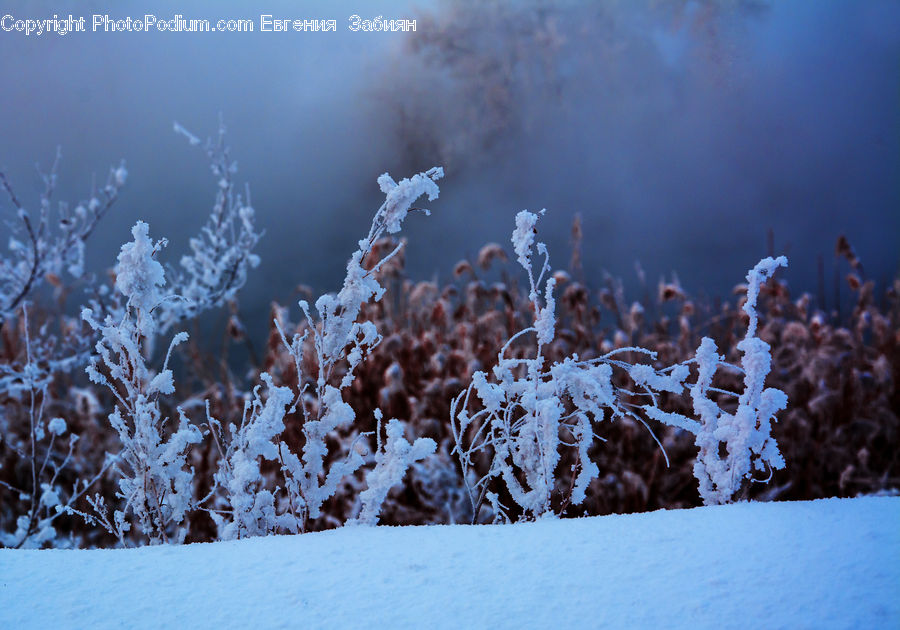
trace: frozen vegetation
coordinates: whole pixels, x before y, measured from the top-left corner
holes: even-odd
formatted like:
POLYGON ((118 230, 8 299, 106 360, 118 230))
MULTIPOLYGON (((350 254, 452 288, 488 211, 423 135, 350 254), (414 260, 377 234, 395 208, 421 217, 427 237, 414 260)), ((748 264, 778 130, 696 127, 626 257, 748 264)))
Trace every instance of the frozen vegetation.
MULTIPOLYGON (((264 357, 256 357, 239 317, 239 293, 258 265, 260 237, 248 191, 235 193, 235 170, 222 125, 206 146, 216 190, 210 217, 177 266, 163 263, 168 240, 154 240, 148 223, 136 221, 107 282, 83 270, 85 242, 127 182, 124 165, 112 169, 106 187, 70 213, 65 203, 51 216, 54 164, 34 220, 1 172, 0 179, 16 212, 0 298, 5 359, 0 365, 0 493, 0 534, 2 573, 0 626, 272 626, 294 621, 330 627, 419 625, 533 627, 569 620, 582 625, 739 627, 749 615, 764 627, 887 627, 900 621, 898 499, 886 497, 772 504, 734 504, 749 498, 776 499, 802 477, 776 478, 790 471, 789 443, 778 444, 775 422, 793 411, 787 388, 803 397, 808 390, 766 385, 780 359, 770 342, 785 341, 787 303, 824 339, 828 329, 803 299, 791 304, 775 273, 788 265, 785 256, 767 256, 748 271, 735 311, 721 310, 731 327, 697 337, 689 324, 693 311, 676 280, 660 283, 660 301, 682 300, 677 344, 668 341, 669 321, 661 316, 652 338, 641 337, 645 306, 625 303, 621 285, 599 295, 618 320, 612 339, 586 343, 599 320, 573 274, 552 266, 538 226, 546 211, 515 214, 510 245, 519 270, 487 288, 468 261, 457 266, 456 277, 472 276, 465 287, 403 283, 403 221, 439 196, 440 166, 395 181, 387 172, 376 179, 384 199, 348 261, 341 290, 297 303, 300 324, 289 322, 290 310, 275 305, 264 357), (629 485, 648 499, 686 464, 692 475, 669 508, 705 504, 703 509, 571 520, 599 513, 600 498, 629 485), (222 356, 207 357, 194 338, 202 314, 227 312, 222 356), (651 440, 649 480, 616 465, 619 450, 634 450, 639 440, 651 440), (423 357, 415 370, 441 372, 425 390, 410 388, 412 355, 423 357), (244 342, 252 363, 237 374, 224 352, 244 342), (379 524, 448 523, 448 528, 370 529, 379 524), (65 296, 77 285, 82 304, 77 318, 65 308, 65 296), (55 288, 51 297, 39 291, 42 281, 55 288), (218 542, 175 549, 180 542, 218 542)), ((859 279, 858 345, 880 346, 896 326, 896 313, 880 314, 859 279)), ((488 244, 476 262, 484 270, 508 258, 502 245, 488 244)), ((892 383, 871 375, 868 404, 891 406, 889 397, 873 395, 892 383)), ((880 455, 862 448, 842 483, 880 455)), ((889 464, 876 490, 896 494, 889 464)), ((176 123, 192 147, 203 143, 176 123)))
MULTIPOLYGON (((169 418, 160 400, 178 394, 170 361, 174 350, 190 339, 187 331, 174 333, 159 369, 152 364, 157 339, 206 310, 232 303, 257 259, 253 208, 232 190, 235 169, 220 126, 217 140, 206 145, 217 187, 213 211, 200 236, 190 240, 192 255, 181 257, 181 272, 170 269, 171 283, 159 258, 168 240, 152 241, 148 225, 138 220, 118 256, 112 289, 103 284, 83 311, 80 344, 95 344, 85 369, 91 383, 110 392, 108 424, 118 437, 118 452, 107 453, 99 472, 117 480, 114 499, 97 492, 87 496, 88 510, 74 504, 93 482, 77 478, 67 493, 54 483, 70 457, 54 463, 53 439, 67 428, 64 418, 44 432, 44 406, 51 395, 52 368, 38 380, 29 341, 19 382, 8 393, 27 397, 31 444, 21 452, 31 469, 31 489, 8 485, 29 507, 2 538, 4 546, 36 547, 54 543, 54 520, 61 514, 81 517, 87 525, 102 528, 122 546, 185 541, 190 532, 189 512, 201 510, 214 522, 219 540, 280 533, 302 533, 323 516, 325 503, 347 484, 359 495, 342 521, 375 525, 390 490, 403 482, 407 469, 437 453, 437 443, 428 436, 407 441, 404 420, 393 418, 383 425, 383 410, 374 409, 375 430, 365 430, 343 392, 353 389, 360 363, 384 340, 382 332, 362 315, 364 307, 383 299, 382 272, 403 249, 403 241, 384 250, 420 197, 437 200, 443 170, 439 166, 396 182, 387 172, 376 180, 385 199, 348 262, 343 286, 337 294, 324 294, 314 301, 315 316, 306 299, 298 303, 307 325, 290 337, 277 317, 274 322, 279 342, 295 373, 288 379, 272 370, 260 371, 252 391, 244 394, 240 418, 217 418, 205 396, 205 418, 189 419, 185 408, 203 395, 172 403, 175 416, 169 418), (215 443, 219 456, 202 496, 187 455, 206 438, 215 443), (39 465, 37 444, 48 432, 52 436, 39 465), (292 423, 302 436, 299 447, 286 439, 292 423), (49 465, 51 482, 42 479, 49 465)), ((724 363, 711 338, 704 338, 695 358, 660 368, 657 352, 627 345, 586 360, 574 354, 552 363, 544 354, 556 335, 556 283, 546 245, 536 239, 538 215, 522 210, 516 217, 510 243, 527 277, 533 324, 510 335, 501 348, 491 374, 475 368, 468 386, 450 404, 449 422, 474 524, 479 521, 486 500, 490 521, 516 521, 500 496, 500 487, 517 507, 519 519, 537 519, 583 503, 589 485, 601 472, 591 455, 597 424, 631 417, 653 434, 649 419, 695 433, 699 452, 695 466, 700 495, 707 504, 727 503, 748 482, 785 465, 770 432, 775 413, 786 407, 788 397, 780 390, 763 386, 770 367, 770 346, 757 338, 759 286, 787 259, 765 259, 750 271, 743 309, 748 318, 746 336, 740 344, 743 393, 718 392, 738 399, 737 409, 729 414, 707 396, 716 370, 724 363), (659 408, 661 392, 680 395, 689 390, 697 420, 659 408), (578 454, 571 468, 578 471, 566 496, 557 501, 562 451, 571 448, 578 454), (534 350, 508 357, 509 349, 530 335, 534 350), (625 387, 613 383, 613 370, 621 370, 631 383, 625 387), (697 382, 687 385, 692 364, 697 366, 697 382)), ((10 245, 24 276, 4 300, 12 310, 30 289, 28 270, 44 257, 40 241, 34 240, 29 254, 16 241, 10 245)), ((105 194, 112 201, 126 178, 122 168, 113 172, 105 194)), ((54 178, 51 173, 42 202, 42 223, 47 223, 47 202, 54 178)), ((195 146, 201 141, 176 123, 175 130, 195 146)), ((34 230, 23 208, 18 213, 29 235, 34 230)), ((30 334, 24 302, 21 311, 26 338, 30 334)))

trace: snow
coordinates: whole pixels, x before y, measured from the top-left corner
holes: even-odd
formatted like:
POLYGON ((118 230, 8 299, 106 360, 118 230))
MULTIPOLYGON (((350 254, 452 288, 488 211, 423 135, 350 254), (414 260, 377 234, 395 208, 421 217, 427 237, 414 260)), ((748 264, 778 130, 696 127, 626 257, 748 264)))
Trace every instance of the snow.
POLYGON ((122 245, 116 268, 116 289, 138 309, 148 311, 158 304, 162 296, 160 288, 166 284, 163 266, 154 258, 157 248, 149 237, 149 225, 142 221, 138 221, 131 230, 135 241, 122 245))
POLYGON ((533 213, 523 210, 516 215, 516 227, 511 238, 518 261, 524 268, 530 269, 531 264, 530 260, 532 247, 535 239, 535 227, 538 217, 533 213))
POLYGON ((65 420, 60 417, 55 417, 51 419, 48 425, 48 430, 54 435, 59 436, 65 433, 67 429, 67 425, 65 420))
POLYGON ((416 174, 409 178, 402 179, 399 183, 395 182, 387 172, 378 177, 377 182, 381 190, 386 196, 383 219, 388 233, 393 234, 399 232, 409 210, 414 202, 422 195, 427 195, 429 202, 437 199, 439 195, 439 187, 434 183, 445 175, 442 167, 434 167, 426 172, 416 174))
POLYGON ((900 497, 871 497, 784 503, 746 503, 684 510, 493 526, 353 527, 296 536, 274 536, 216 543, 117 550, 0 550, 0 628, 137 628, 180 627, 205 628, 535 627, 760 628, 900 628, 900 497))

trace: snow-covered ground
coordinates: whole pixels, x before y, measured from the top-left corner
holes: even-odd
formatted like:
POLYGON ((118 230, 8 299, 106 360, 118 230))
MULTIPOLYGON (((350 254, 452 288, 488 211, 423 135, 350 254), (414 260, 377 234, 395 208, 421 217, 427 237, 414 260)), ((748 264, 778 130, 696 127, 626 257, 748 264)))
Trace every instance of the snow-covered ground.
POLYGON ((116 550, 0 551, 0 628, 267 628, 271 627, 396 628, 567 628, 572 627, 657 628, 900 628, 900 497, 785 503, 758 503, 502 526, 356 527, 299 536, 272 537, 222 543, 116 550))

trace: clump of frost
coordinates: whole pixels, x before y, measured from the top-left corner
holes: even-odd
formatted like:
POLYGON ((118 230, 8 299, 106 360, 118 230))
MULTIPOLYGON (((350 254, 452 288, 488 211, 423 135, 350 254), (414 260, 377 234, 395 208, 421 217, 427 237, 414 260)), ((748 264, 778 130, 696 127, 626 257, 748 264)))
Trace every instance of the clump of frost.
POLYGON ((518 262, 525 268, 530 270, 531 266, 531 253, 535 238, 535 227, 538 217, 534 213, 524 210, 518 213, 515 220, 516 226, 511 238, 518 262))
POLYGON ((132 229, 133 241, 123 245, 117 259, 115 288, 127 301, 132 311, 144 317, 143 321, 136 323, 142 333, 148 335, 153 333, 155 325, 150 315, 153 308, 161 302, 162 296, 161 288, 165 285, 165 276, 163 267, 154 257, 167 242, 163 239, 155 245, 149 237, 149 225, 139 220, 132 229))
POLYGON ((67 429, 67 425, 65 420, 60 417, 54 417, 48 424, 48 429, 54 436, 59 436, 65 433, 67 429))
POLYGON ((384 226, 388 233, 393 234, 401 230, 401 225, 414 202, 423 195, 427 195, 429 201, 434 201, 439 196, 439 188, 435 182, 443 177, 443 168, 435 167, 423 173, 418 173, 409 178, 402 179, 399 183, 395 182, 388 173, 381 174, 377 181, 381 190, 386 196, 382 218, 384 226))
MULTIPOLYGON (((404 438, 404 424, 396 419, 390 419, 385 430, 387 439, 384 445, 379 444, 375 457, 375 468, 366 474, 367 489, 359 495, 362 506, 357 522, 368 525, 376 525, 382 505, 392 487, 400 483, 411 465, 433 454, 436 449, 436 443, 431 438, 418 438, 412 444, 404 438)), ((377 409, 376 417, 380 424, 382 416, 381 411, 377 409)))

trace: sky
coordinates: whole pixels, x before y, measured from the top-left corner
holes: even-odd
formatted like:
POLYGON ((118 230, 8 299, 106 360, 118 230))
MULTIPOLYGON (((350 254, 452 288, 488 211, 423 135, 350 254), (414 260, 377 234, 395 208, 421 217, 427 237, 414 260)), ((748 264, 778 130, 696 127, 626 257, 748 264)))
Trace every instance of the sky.
MULTIPOLYGON (((711 11, 709 2, 676 2, 661 10, 657 3, 503 2, 270 2, 268 11, 277 16, 338 20, 336 33, 81 33, 35 36, 0 31, 0 164, 27 205, 36 205, 40 183, 33 164, 49 164, 58 145, 62 147, 59 199, 86 199, 93 173, 102 180, 109 166, 126 159, 129 182, 89 248, 88 268, 99 273, 110 266, 136 219, 149 221, 152 235, 171 241, 163 260, 175 264, 211 209, 215 188, 202 152, 171 131, 175 120, 202 138, 214 133, 220 112, 227 125, 239 182, 249 182, 263 237, 260 266, 243 293, 242 307, 251 319, 265 316, 272 299, 288 304, 298 283, 323 291, 339 289, 345 263, 381 201, 376 179, 384 170, 400 178, 442 162, 447 173, 432 216, 409 219, 407 260, 413 278, 448 278, 455 262, 490 241, 507 243, 516 211, 549 209, 541 231, 556 266, 565 267, 570 256, 569 229, 576 212, 583 218, 585 274, 596 279, 604 269, 632 284, 637 260, 652 281, 675 270, 688 293, 723 294, 766 252, 766 233, 773 229, 776 250, 792 257, 786 277, 795 292, 815 292, 817 257, 823 256, 830 271, 836 237, 846 233, 873 279, 892 277, 900 261, 900 4, 889 0, 762 3, 763 9, 711 11), (360 33, 346 28, 351 14, 417 19, 417 33, 360 33)), ((260 11, 207 0, 179 9, 174 2, 40 2, 5 2, 3 13, 22 19, 99 13, 119 17, 144 15, 259 19, 260 11)))

